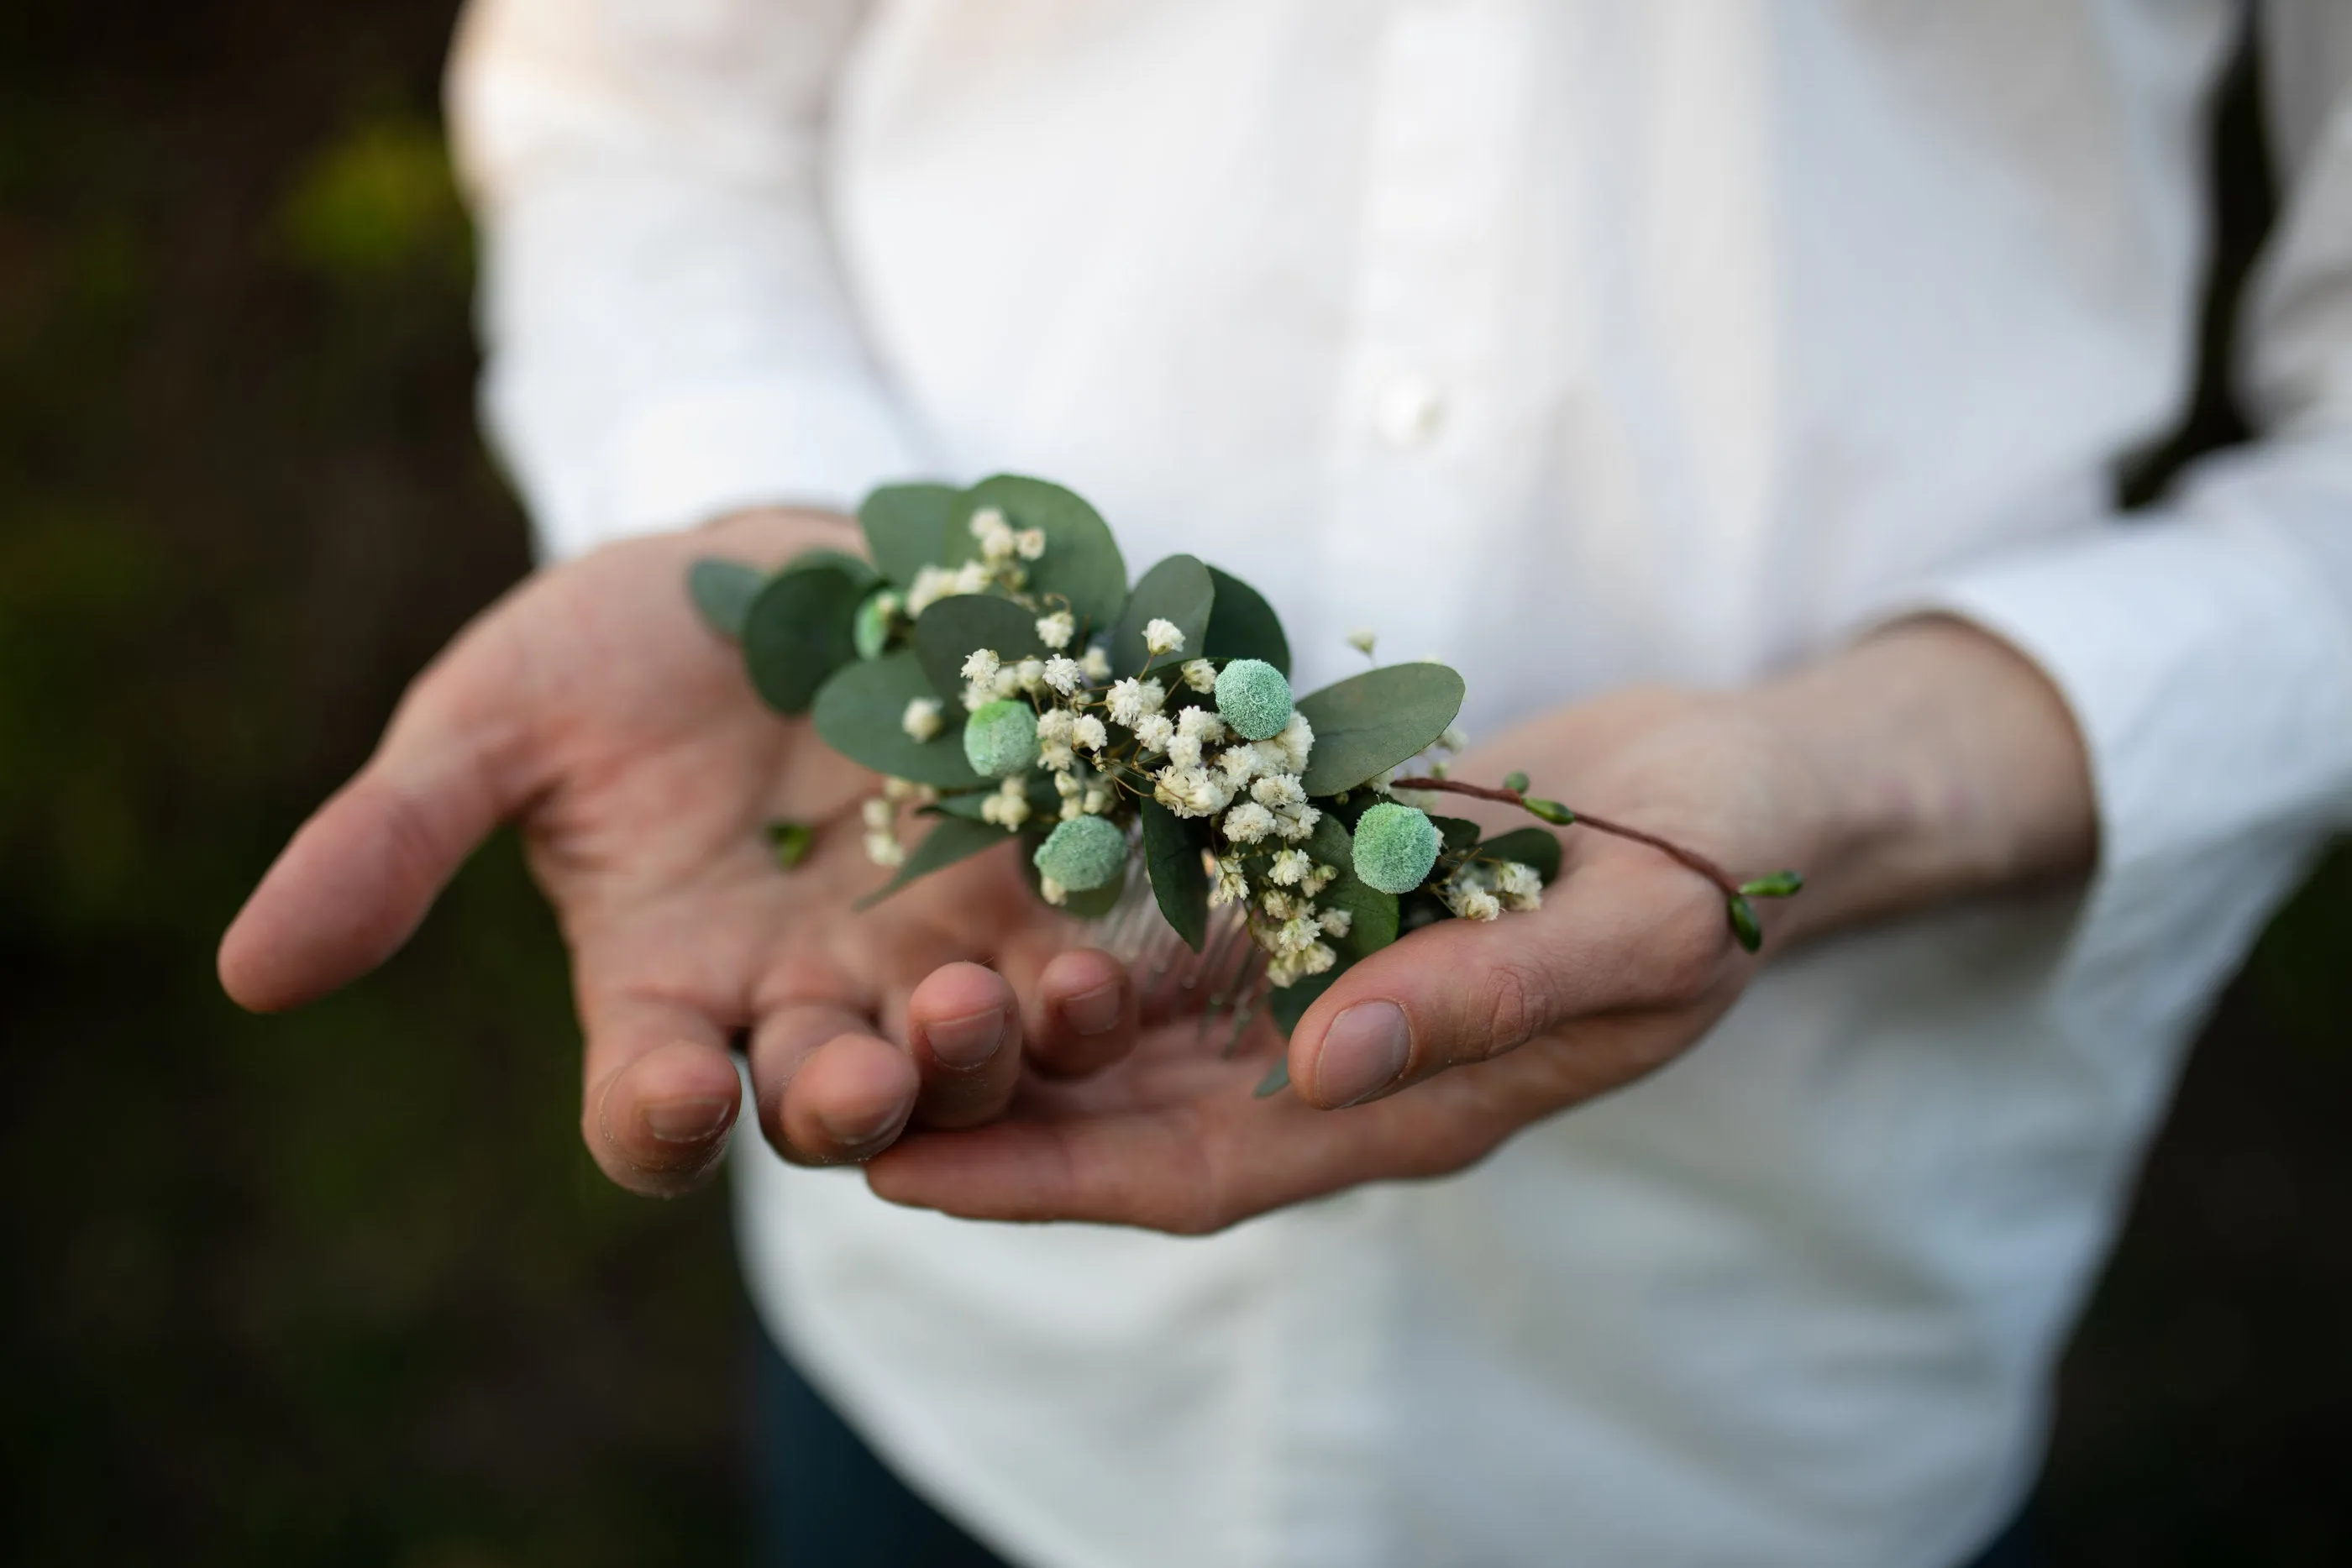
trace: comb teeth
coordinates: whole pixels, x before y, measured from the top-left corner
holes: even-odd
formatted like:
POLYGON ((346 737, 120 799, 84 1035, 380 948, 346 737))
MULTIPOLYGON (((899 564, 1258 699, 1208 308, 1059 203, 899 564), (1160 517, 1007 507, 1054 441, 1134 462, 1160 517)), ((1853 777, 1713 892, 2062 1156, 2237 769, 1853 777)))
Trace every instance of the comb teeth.
POLYGON ((1229 1059, 1237 1050, 1259 1008, 1265 987, 1266 956, 1249 937, 1242 911, 1234 904, 1211 910, 1202 952, 1194 954, 1162 917, 1147 878, 1132 875, 1109 914, 1082 931, 1076 939, 1104 950, 1125 964, 1138 983, 1144 1019, 1160 1022, 1191 1014, 1198 1018, 1197 1040, 1204 1044, 1220 1015, 1230 1015, 1230 1030, 1221 1053, 1229 1059))

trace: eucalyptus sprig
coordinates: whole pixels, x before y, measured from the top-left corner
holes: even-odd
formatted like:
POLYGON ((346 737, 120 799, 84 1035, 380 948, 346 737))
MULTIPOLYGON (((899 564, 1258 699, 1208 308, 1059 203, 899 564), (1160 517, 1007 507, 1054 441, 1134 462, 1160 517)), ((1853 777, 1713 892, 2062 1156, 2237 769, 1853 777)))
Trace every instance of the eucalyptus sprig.
MULTIPOLYGON (((1182 553, 1160 561, 1131 584, 1114 535, 1093 507, 1067 489, 1035 478, 998 475, 967 489, 920 483, 878 488, 858 508, 868 557, 814 549, 769 575, 737 561, 697 560, 688 588, 707 622, 740 643, 752 688, 781 714, 808 714, 827 746, 884 777, 883 789, 863 806, 868 856, 895 873, 868 904, 929 873, 1016 839, 1039 897, 1083 918, 1109 913, 1139 863, 1165 924, 1197 954, 1209 938, 1212 909, 1227 908, 1262 954, 1271 1014, 1284 1033, 1344 969, 1425 923, 1536 909, 1561 864, 1559 840, 1538 827, 1496 835, 1394 798, 1396 789, 1449 791, 1514 803, 1552 825, 1579 824, 1654 845, 1725 889, 1734 936, 1751 952, 1762 938, 1748 898, 1794 894, 1794 872, 1741 883, 1693 851, 1528 794, 1523 775, 1495 789, 1439 777, 1465 690, 1458 673, 1429 661, 1376 667, 1300 697, 1290 689, 1288 640, 1266 599, 1241 580, 1182 553), (911 852, 898 835, 907 812, 932 820, 911 852), (1394 777, 1425 757, 1430 776, 1394 777)), ((808 848, 809 829, 782 822, 768 830, 777 863, 788 871, 808 848)))

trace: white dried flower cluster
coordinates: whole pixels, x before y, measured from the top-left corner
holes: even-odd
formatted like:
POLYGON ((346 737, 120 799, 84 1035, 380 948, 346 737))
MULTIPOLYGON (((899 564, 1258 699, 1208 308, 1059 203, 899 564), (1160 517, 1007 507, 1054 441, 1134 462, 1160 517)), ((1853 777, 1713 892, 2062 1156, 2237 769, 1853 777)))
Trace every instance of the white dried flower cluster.
POLYGON ((981 806, 982 821, 1011 830, 1017 830, 1034 814, 1027 798, 1025 781, 1022 777, 1016 776, 1003 779, 998 790, 983 799, 981 806))
POLYGON ((1147 622, 1143 634, 1147 653, 1153 658, 1183 652, 1185 644, 1184 633, 1174 623, 1163 618, 1154 618, 1147 622))
POLYGON ((909 700, 901 719, 902 729, 912 739, 919 743, 929 741, 938 736, 943 726, 941 700, 932 697, 917 697, 909 700))
MULTIPOLYGON (((1034 562, 1044 555, 1046 542, 1041 529, 1014 530, 1000 509, 991 507, 976 509, 969 522, 970 532, 982 549, 983 559, 992 564, 1012 562, 1015 559, 1034 562)), ((1017 581, 1007 586, 1022 586, 1017 581)))
POLYGON ((1542 880, 1534 868, 1521 862, 1474 861, 1465 863, 1438 891, 1441 898, 1458 917, 1477 921, 1493 921, 1507 909, 1528 912, 1541 907, 1542 880))
POLYGON ((895 832, 897 807, 887 788, 884 796, 866 800, 861 804, 861 815, 865 830, 863 841, 866 855, 875 864, 885 867, 897 867, 904 862, 905 852, 895 832))

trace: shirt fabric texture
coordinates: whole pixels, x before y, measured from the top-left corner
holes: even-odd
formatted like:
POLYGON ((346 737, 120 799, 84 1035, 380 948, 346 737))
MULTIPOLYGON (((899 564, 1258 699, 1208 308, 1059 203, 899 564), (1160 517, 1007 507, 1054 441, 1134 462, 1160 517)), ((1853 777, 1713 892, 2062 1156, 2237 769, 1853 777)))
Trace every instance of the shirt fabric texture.
POLYGON ((1362 1188, 1192 1240, 1097 1228, 977 1226, 879 1203, 854 1173, 790 1169, 748 1135, 734 1157, 743 1260, 765 1322, 879 1452, 996 1550, 1040 1568, 1562 1563, 1949 1568, 2013 1512, 2039 1464, 2050 1372, 2203 1009, 2319 841, 2352 812, 2352 7, 2320 0, 2259 10, 2284 205, 2247 310, 2241 387, 2262 439, 2196 466, 2155 509, 2117 515, 2115 467, 2174 422, 2192 381, 2205 231, 2204 106, 2247 16, 2229 0, 475 0, 450 78, 458 152, 485 238, 486 415, 552 557, 764 502, 850 503, 880 480, 1024 471, 1063 480, 1102 507, 1134 563, 1184 548, 1261 584, 1286 618, 1305 690, 1351 669, 1347 631, 1374 625, 1391 656, 1441 655, 1466 676, 1472 734, 1637 680, 1728 685, 1819 654, 1907 610, 1943 608, 2008 638, 2058 684, 2089 743, 2102 860, 2080 894, 1981 902, 1841 936, 1776 961, 1698 1049, 1643 1083, 1537 1126, 1455 1178, 1362 1188))

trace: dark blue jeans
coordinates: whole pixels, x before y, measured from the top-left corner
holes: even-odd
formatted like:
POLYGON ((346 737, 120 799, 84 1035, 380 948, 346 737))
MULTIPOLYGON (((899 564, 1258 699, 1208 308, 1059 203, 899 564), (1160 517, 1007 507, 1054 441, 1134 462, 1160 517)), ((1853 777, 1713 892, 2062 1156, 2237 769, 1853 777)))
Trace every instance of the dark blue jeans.
MULTIPOLYGON (((977 1542, 898 1480, 761 1334, 756 1385, 755 1507, 759 1568, 1009 1568, 1004 1561, 977 1542)), ((1969 1568, 2030 1568, 2021 1526, 2013 1526, 1969 1568)))

